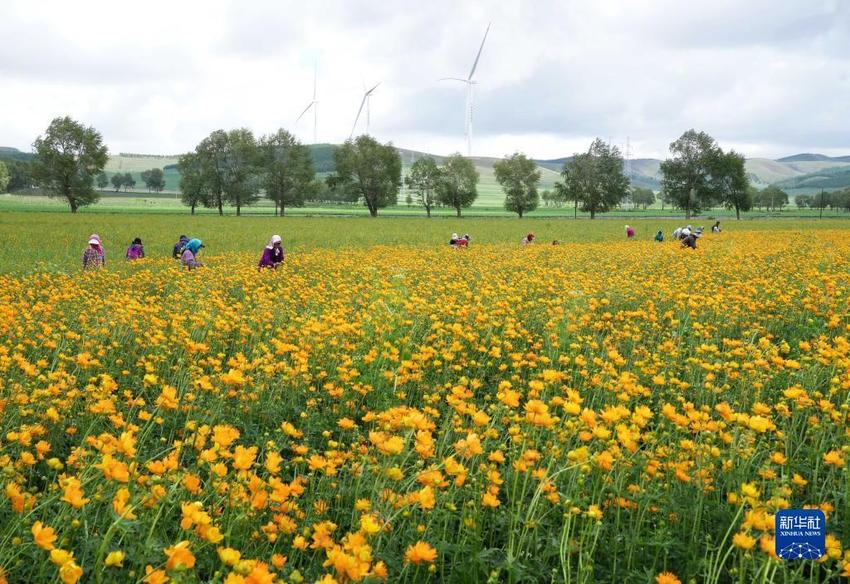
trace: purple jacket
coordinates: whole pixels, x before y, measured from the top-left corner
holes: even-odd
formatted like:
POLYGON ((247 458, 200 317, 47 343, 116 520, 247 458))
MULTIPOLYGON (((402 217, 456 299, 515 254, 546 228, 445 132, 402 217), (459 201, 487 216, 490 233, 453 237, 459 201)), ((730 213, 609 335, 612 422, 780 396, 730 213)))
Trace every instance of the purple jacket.
POLYGON ((275 267, 283 262, 285 253, 283 248, 271 248, 265 247, 258 265, 260 268, 267 267, 275 267))

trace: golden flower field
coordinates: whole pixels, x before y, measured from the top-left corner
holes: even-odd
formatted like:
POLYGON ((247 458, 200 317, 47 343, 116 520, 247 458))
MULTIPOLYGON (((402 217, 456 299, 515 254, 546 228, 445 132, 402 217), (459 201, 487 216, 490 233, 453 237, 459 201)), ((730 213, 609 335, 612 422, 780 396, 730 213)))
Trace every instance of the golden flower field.
POLYGON ((458 252, 443 245, 369 245, 298 250, 278 272, 257 272, 258 253, 211 249, 206 269, 183 273, 170 259, 154 258, 123 266, 115 243, 112 268, 84 274, 73 264, 60 271, 31 266, 0 276, 0 580, 11 582, 421 582, 836 582, 850 575, 850 239, 842 229, 800 230, 787 225, 771 231, 742 230, 704 236, 695 252, 674 244, 622 240, 620 232, 604 240, 521 247, 515 243, 479 243, 458 252), (828 553, 818 562, 783 562, 774 557, 773 516, 779 508, 817 506, 827 514, 828 553))

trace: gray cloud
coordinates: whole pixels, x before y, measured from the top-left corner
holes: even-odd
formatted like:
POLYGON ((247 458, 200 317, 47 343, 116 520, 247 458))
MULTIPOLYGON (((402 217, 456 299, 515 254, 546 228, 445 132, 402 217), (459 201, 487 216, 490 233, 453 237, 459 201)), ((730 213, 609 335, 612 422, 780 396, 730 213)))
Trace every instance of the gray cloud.
POLYGON ((72 115, 99 128, 114 151, 176 152, 186 150, 214 128, 246 126, 261 134, 286 126, 309 142, 313 124, 293 121, 311 98, 314 62, 319 68, 319 139, 338 142, 348 137, 365 83, 383 82, 372 100, 370 133, 405 147, 445 152, 462 146, 465 87, 436 81, 442 77, 467 75, 487 22, 494 23, 475 78, 474 153, 493 156, 519 149, 544 158, 568 154, 597 135, 621 143, 630 135, 638 156, 663 156, 669 142, 690 126, 707 130, 722 142, 776 157, 803 149, 850 150, 850 63, 850 3, 837 0, 768 2, 641 0, 598 3, 550 0, 531 3, 375 1, 276 2, 271 0, 190 2, 153 1, 143 10, 132 12, 105 0, 74 3, 7 0, 0 9, 0 112, 0 144, 26 148, 55 115, 72 115))

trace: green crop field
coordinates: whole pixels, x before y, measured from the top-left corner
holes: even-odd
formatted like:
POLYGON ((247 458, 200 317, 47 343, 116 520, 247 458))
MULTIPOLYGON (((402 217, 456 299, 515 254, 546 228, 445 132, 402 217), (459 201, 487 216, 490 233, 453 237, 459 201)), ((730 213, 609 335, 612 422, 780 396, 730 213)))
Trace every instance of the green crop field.
MULTIPOLYGON (((120 261, 128 244, 137 236, 143 239, 148 254, 153 257, 167 257, 179 235, 184 234, 201 238, 207 246, 205 254, 212 255, 233 252, 260 252, 271 235, 277 233, 282 235, 287 249, 302 252, 315 248, 346 248, 379 245, 404 246, 444 246, 452 232, 469 233, 475 246, 518 242, 527 232, 535 232, 541 243, 550 244, 553 239, 565 243, 625 240, 622 221, 598 219, 594 221, 547 217, 518 219, 503 217, 438 217, 428 220, 423 217, 389 217, 373 219, 367 216, 335 217, 267 217, 254 216, 244 217, 204 215, 199 216, 126 212, 105 214, 54 212, 27 212, 9 211, 0 214, 0 271, 30 271, 34 269, 73 271, 78 268, 79 257, 89 235, 96 232, 102 237, 110 259, 121 269, 126 269, 120 261)), ((821 220, 795 218, 771 220, 723 221, 726 231, 757 231, 769 238, 772 231, 793 229, 804 230, 850 228, 848 221, 834 218, 821 220)), ((685 222, 681 219, 642 218, 635 216, 628 221, 637 229, 636 241, 650 240, 660 228, 667 234, 685 222)))

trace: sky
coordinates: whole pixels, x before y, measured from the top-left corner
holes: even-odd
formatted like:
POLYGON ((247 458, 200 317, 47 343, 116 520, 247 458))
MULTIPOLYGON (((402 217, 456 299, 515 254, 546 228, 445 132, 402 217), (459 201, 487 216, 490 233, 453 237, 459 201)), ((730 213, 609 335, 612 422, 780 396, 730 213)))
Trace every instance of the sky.
POLYGON ((339 143, 349 137, 366 88, 380 83, 369 101, 369 128, 364 111, 355 130, 402 147, 438 154, 465 151, 465 84, 439 79, 468 76, 488 23, 491 27, 475 74, 472 155, 503 156, 519 151, 536 158, 558 158, 586 149, 595 136, 623 147, 629 140, 631 158, 666 157, 669 144, 690 127, 710 133, 724 149, 733 148, 751 157, 778 157, 803 152, 850 155, 850 0, 608 0, 601 2, 562 0, 414 0, 319 0, 292 2, 284 0, 124 1, 0 0, 0 145, 28 150, 54 117, 68 115, 100 131, 112 153, 176 154, 188 151, 213 130, 247 127, 258 136, 286 128, 306 143, 313 143, 313 111, 295 121, 312 99, 314 74, 317 70, 317 141, 339 143))

